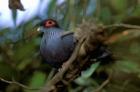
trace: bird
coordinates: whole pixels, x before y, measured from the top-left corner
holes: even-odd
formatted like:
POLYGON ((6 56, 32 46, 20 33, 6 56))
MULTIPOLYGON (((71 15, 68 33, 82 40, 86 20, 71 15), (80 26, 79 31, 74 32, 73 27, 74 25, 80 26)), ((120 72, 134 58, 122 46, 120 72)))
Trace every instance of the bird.
MULTIPOLYGON (((59 26, 57 21, 53 19, 46 19, 42 21, 37 25, 39 26, 38 31, 41 31, 43 33, 40 45, 40 51, 41 55, 47 64, 48 64, 57 69, 59 69, 61 68, 63 63, 64 63, 69 59, 73 52, 77 43, 78 43, 77 39, 74 34, 73 32, 67 32, 62 28, 59 26)), ((106 62, 106 60, 108 61, 112 61, 112 53, 109 52, 106 47, 107 46, 102 46, 98 46, 98 47, 93 53, 91 56, 91 57, 92 60, 96 59, 97 61, 106 62)))
POLYGON ((39 23, 39 26, 38 31, 39 31, 43 32, 43 36, 41 40, 40 47, 40 52, 43 58, 47 64, 48 64, 57 69, 58 68, 62 67, 62 64, 67 61, 73 52, 75 47, 76 43, 73 33, 68 34, 64 36, 63 34, 64 34, 67 32, 61 28, 58 24, 56 20, 52 19, 47 19, 43 20, 43 21, 39 23))

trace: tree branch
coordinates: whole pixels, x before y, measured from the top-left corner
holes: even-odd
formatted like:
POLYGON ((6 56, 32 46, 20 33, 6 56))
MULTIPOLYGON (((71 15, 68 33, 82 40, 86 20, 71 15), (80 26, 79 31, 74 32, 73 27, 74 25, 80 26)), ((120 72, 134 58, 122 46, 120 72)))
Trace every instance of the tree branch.
POLYGON ((41 88, 31 88, 18 82, 14 81, 9 81, 4 79, 0 77, 0 80, 6 83, 10 84, 14 84, 19 86, 25 89, 32 90, 39 90, 41 88))
POLYGON ((106 29, 114 27, 121 27, 134 29, 140 29, 140 26, 136 25, 127 24, 119 23, 121 24, 116 24, 108 25, 104 27, 106 29))
POLYGON ((112 72, 109 77, 94 91, 97 92, 101 92, 101 91, 110 81, 112 76, 112 72))

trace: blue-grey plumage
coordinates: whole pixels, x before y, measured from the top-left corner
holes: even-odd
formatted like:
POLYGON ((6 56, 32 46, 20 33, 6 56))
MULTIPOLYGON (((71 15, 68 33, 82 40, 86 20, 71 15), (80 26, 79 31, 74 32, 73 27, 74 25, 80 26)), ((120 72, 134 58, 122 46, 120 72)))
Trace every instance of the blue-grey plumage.
POLYGON ((63 34, 66 32, 60 28, 56 27, 50 27, 48 28, 42 28, 41 30, 44 32, 43 37, 41 41, 40 50, 41 54, 47 63, 51 65, 56 68, 57 68, 61 67, 62 63, 63 63, 68 60, 68 59, 71 55, 74 49, 75 45, 75 40, 73 36, 73 34, 65 35, 67 36, 62 37, 62 33, 63 34))

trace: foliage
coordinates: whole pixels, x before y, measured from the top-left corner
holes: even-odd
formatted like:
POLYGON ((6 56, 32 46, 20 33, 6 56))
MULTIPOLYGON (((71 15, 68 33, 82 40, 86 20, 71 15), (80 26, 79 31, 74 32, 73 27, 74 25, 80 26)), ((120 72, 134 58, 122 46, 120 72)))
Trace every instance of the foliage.
MULTIPOLYGON (((140 29, 127 29, 120 27, 116 28, 110 28, 107 32, 109 35, 108 41, 109 43, 109 47, 117 59, 115 64, 103 66, 97 63, 98 64, 91 65, 90 69, 88 69, 83 73, 84 75, 75 80, 72 84, 70 84, 68 88, 69 92, 94 92, 94 90, 100 86, 102 82, 106 80, 110 73, 112 75, 111 82, 107 86, 100 91, 103 92, 140 92, 140 87, 139 89, 140 81, 140 59, 139 55, 140 51, 140 29)), ((51 69, 48 65, 43 63, 39 53, 39 46, 41 37, 39 35, 33 25, 34 23, 40 16, 36 16, 36 17, 26 23, 24 23, 17 27, 13 29, 8 28, 0 30, 0 77, 9 80, 13 79, 32 88, 40 88, 44 84, 46 79, 48 76, 51 69)), ((50 4, 46 13, 46 16, 54 18, 59 21, 61 27, 67 30, 72 30, 76 27, 84 20, 93 20, 100 24, 109 25, 115 23, 123 23, 135 25, 140 25, 140 0, 65 0, 65 2, 60 5, 56 5, 56 0, 51 0, 50 4)), ((0 86, 0 91, 9 92, 38 92, 38 90, 34 91, 35 90, 29 90, 22 88, 17 85, 8 84, 1 81, 0 83, 1 87, 0 86)), ((17 20, 16 19, 16 13, 17 12, 13 11, 13 21, 17 20)))

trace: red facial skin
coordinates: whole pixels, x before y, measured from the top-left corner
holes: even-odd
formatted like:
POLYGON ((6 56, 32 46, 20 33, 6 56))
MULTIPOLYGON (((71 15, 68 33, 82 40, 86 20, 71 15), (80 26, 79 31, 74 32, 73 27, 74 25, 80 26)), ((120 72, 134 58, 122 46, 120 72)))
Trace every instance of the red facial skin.
POLYGON ((47 20, 45 23, 45 27, 47 28, 54 27, 56 24, 56 22, 51 20, 47 20))
POLYGON ((52 19, 48 19, 44 21, 42 22, 44 23, 42 23, 45 28, 50 28, 55 27, 59 28, 59 27, 56 21, 52 19))

